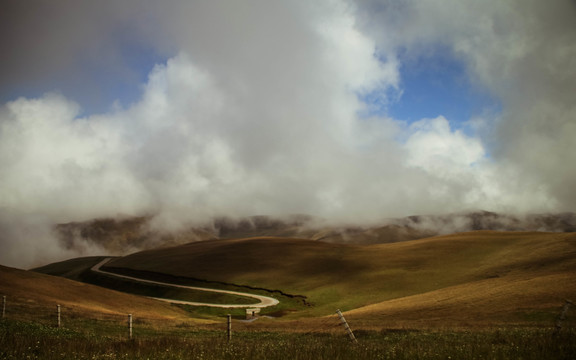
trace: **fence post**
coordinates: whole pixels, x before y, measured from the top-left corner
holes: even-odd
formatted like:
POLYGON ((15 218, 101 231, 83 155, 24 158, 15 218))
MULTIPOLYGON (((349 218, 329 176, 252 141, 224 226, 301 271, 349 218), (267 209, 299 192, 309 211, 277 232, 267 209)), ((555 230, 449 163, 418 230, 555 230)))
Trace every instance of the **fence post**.
POLYGON ((228 314, 227 317, 227 337, 228 341, 231 341, 232 333, 232 327, 231 314, 228 314))
POLYGON ((2 314, 2 319, 6 318, 5 317, 6 305, 6 295, 3 296, 2 314))
POLYGON ((347 332, 350 339, 351 340, 356 343, 357 341, 352 331, 344 317, 340 310, 338 309, 336 313, 337 313, 340 319, 341 323, 344 327, 347 332))
POLYGON ((132 318, 132 314, 128 314, 128 320, 129 334, 129 338, 132 339, 133 333, 132 318))
POLYGON ((554 335, 555 333, 555 335, 559 333, 562 327, 562 324, 566 317, 566 315, 571 305, 575 305, 574 304, 571 300, 566 299, 566 301, 562 308, 561 312, 557 318, 555 325, 554 335))
POLYGON ((58 303, 57 308, 57 327, 60 328, 61 326, 61 307, 58 303))

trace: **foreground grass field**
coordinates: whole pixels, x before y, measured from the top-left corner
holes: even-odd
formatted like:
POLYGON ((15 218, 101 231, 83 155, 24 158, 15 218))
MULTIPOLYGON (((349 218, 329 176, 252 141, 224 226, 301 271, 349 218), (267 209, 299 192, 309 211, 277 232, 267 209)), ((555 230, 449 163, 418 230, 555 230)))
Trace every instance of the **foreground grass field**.
POLYGON ((0 359, 43 359, 47 360, 64 359, 204 359, 208 360, 275 359, 487 359, 576 359, 576 332, 572 329, 564 329, 559 335, 553 336, 551 329, 526 328, 518 329, 503 328, 478 331, 429 331, 399 330, 363 331, 357 333, 358 343, 352 343, 343 334, 337 333, 253 332, 235 332, 231 341, 227 341, 224 331, 191 330, 153 335, 144 333, 131 340, 125 337, 100 335, 97 323, 81 332, 10 320, 0 321, 0 359))

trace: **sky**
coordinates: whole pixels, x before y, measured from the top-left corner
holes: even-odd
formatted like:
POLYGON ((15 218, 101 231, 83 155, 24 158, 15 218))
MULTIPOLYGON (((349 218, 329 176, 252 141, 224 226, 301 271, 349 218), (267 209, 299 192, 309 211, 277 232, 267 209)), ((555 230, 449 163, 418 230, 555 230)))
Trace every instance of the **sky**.
POLYGON ((173 232, 223 216, 312 214, 335 222, 374 224, 391 217, 482 210, 519 214, 575 211, 576 153, 573 146, 576 135, 576 2, 569 0, 370 0, 264 1, 104 0, 99 2, 63 0, 5 0, 0 17, 0 265, 23 266, 76 256, 61 248, 51 229, 54 224, 105 217, 153 215, 153 227, 173 232))

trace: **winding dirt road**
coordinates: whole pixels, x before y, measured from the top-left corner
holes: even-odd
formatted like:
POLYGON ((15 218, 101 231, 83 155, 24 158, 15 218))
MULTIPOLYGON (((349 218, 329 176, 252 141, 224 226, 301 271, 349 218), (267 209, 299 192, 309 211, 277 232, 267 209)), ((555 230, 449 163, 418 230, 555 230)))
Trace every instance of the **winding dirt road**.
POLYGON ((173 284, 149 280, 123 275, 113 273, 102 270, 100 268, 113 258, 106 258, 92 267, 91 270, 92 271, 110 276, 126 279, 143 283, 153 284, 171 287, 210 292, 221 293, 235 295, 257 299, 260 303, 250 304, 217 304, 193 302, 161 298, 153 298, 155 299, 172 303, 196 306, 203 306, 223 308, 263 308, 276 305, 280 302, 279 301, 271 297, 239 292, 225 290, 196 287, 173 284))

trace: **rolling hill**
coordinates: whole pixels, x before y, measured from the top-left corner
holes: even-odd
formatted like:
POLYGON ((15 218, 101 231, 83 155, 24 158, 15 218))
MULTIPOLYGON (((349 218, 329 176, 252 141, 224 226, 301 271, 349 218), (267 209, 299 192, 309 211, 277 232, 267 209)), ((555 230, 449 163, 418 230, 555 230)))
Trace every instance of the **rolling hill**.
POLYGON ((365 326, 378 326, 384 318, 389 322, 430 323, 491 323, 552 321, 553 315, 566 298, 576 298, 576 233, 507 232, 477 231, 398 243, 366 245, 335 244, 303 239, 264 237, 207 241, 141 252, 115 259, 109 263, 108 269, 114 271, 126 270, 151 272, 272 289, 279 289, 286 293, 306 296, 312 306, 289 317, 304 318, 330 314, 337 308, 348 311, 351 319, 365 326))

